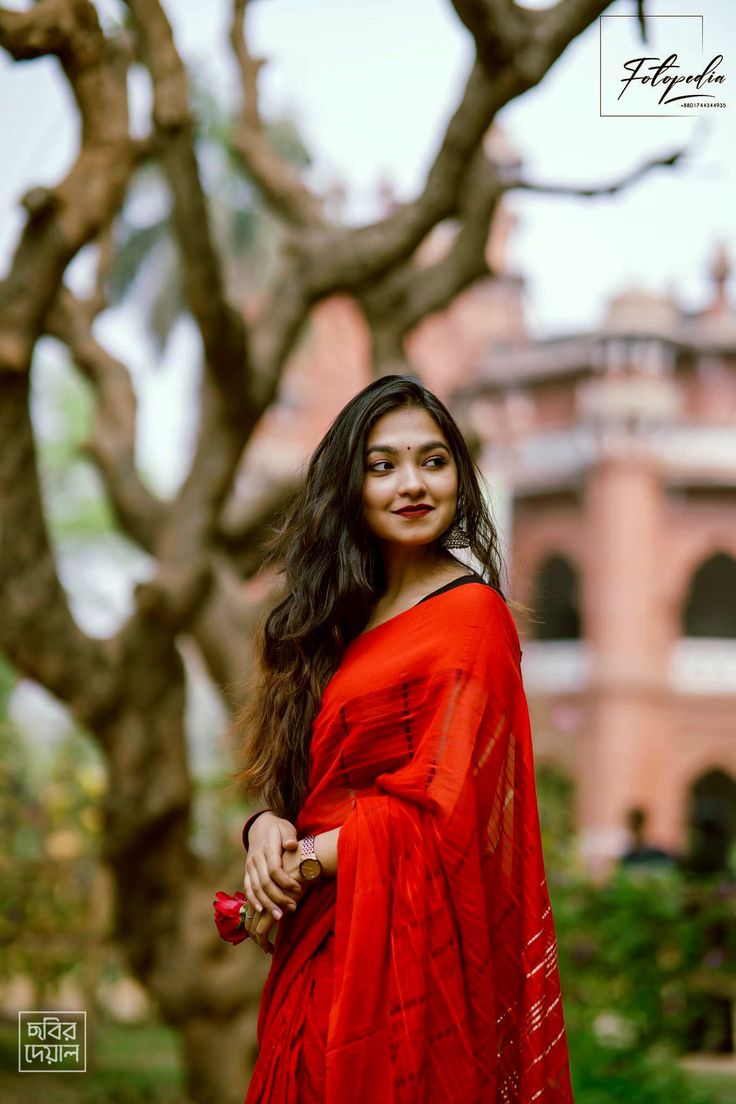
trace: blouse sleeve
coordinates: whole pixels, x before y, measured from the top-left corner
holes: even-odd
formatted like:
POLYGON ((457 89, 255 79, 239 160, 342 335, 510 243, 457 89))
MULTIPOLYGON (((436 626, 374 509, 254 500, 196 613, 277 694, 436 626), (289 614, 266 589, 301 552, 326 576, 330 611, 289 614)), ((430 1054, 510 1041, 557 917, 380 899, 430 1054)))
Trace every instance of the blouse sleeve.
POLYGON ((445 665, 429 678, 437 701, 409 764, 377 778, 379 793, 358 798, 339 835, 333 995, 327 1061, 340 1093, 361 1077, 374 1087, 364 1101, 513 1101, 522 1104, 541 1098, 548 1104, 572 1101, 554 934, 541 849, 528 712, 521 678, 519 641, 513 621, 502 601, 496 597, 464 628, 445 665))

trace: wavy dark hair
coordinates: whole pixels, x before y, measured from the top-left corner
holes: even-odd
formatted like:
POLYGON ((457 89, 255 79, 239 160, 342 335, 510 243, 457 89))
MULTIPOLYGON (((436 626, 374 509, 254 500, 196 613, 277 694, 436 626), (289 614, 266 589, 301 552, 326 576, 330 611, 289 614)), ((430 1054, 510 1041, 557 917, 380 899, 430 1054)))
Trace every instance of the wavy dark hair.
POLYGON ((257 795, 280 816, 295 821, 308 783, 311 730, 326 685, 338 667, 345 648, 366 624, 376 600, 385 589, 383 560, 375 538, 365 522, 363 504, 366 443, 375 421, 390 412, 404 408, 424 408, 443 432, 456 463, 458 482, 457 507, 454 522, 466 532, 476 571, 503 596, 498 535, 482 488, 483 478, 457 424, 443 403, 412 375, 390 375, 378 379, 356 394, 335 418, 312 455, 303 485, 293 498, 277 530, 264 546, 264 564, 276 565, 284 581, 280 599, 261 622, 256 634, 254 663, 247 702, 234 723, 234 737, 240 745, 240 763, 232 782, 249 797, 257 795))

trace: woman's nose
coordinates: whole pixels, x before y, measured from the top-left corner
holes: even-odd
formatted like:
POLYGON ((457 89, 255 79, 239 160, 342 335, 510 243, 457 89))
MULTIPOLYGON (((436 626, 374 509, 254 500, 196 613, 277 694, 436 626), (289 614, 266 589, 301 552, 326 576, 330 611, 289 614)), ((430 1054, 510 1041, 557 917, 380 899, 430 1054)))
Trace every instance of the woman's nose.
POLYGON ((399 484, 401 490, 411 493, 419 493, 424 490, 426 484, 421 470, 411 465, 408 465, 401 469, 399 475, 399 484))

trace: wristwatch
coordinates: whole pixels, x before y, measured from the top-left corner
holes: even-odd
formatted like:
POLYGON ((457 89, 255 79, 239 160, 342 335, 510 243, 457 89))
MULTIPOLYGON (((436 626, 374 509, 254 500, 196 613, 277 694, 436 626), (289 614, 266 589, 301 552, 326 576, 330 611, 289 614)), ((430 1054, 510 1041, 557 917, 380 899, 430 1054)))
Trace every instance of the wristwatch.
POLYGON ((300 848, 301 860, 299 866, 299 871, 301 875, 305 880, 310 881, 319 877, 322 872, 322 865, 316 857, 314 847, 314 835, 307 835, 300 840, 300 848))

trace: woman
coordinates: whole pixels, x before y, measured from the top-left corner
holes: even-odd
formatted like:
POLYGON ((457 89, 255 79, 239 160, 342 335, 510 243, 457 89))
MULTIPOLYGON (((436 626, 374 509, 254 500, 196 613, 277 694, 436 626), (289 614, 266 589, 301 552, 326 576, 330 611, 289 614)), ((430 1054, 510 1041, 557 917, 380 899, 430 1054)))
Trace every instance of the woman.
POLYGON ((245 750, 239 779, 270 806, 245 824, 247 930, 262 949, 270 951, 269 930, 277 930, 258 1020, 259 1054, 245 1104, 468 1104, 572 1100, 554 935, 540 841, 528 713, 521 679, 519 638, 502 594, 497 536, 481 490, 478 471, 456 424, 442 403, 411 376, 388 376, 363 389, 339 414, 312 456, 304 485, 267 554, 282 565, 286 593, 268 616, 259 639, 256 687, 240 722, 245 750), (469 570, 448 549, 467 547, 480 571, 469 570))

